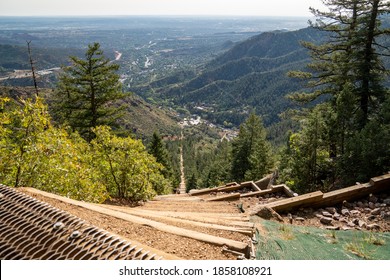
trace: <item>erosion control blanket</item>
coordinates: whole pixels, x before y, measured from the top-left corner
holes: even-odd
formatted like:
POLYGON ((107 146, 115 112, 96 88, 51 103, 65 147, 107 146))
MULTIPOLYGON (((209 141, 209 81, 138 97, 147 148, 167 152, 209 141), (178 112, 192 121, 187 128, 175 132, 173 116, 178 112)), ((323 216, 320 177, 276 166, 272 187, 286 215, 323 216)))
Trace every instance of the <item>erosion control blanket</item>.
POLYGON ((359 259, 390 260, 390 233, 385 233, 361 231, 354 230, 348 231, 328 230, 311 227, 297 226, 270 221, 263 220, 259 218, 255 218, 258 229, 256 235, 258 243, 256 245, 256 259, 261 260, 338 260, 359 259))

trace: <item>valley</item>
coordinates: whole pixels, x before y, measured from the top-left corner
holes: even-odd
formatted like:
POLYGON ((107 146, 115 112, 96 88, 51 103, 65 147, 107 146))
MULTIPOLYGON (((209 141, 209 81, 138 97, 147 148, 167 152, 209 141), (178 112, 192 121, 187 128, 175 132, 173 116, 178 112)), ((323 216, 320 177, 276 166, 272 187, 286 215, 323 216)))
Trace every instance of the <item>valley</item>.
POLYGON ((325 1, 331 12, 312 11, 316 20, 307 22, 307 18, 290 17, 131 16, 61 17, 0 17, 0 200, 2 221, 8 229, 1 231, 0 258, 109 259, 265 260, 276 259, 388 259, 390 220, 390 78, 389 2, 376 0, 359 4, 355 1, 325 1))

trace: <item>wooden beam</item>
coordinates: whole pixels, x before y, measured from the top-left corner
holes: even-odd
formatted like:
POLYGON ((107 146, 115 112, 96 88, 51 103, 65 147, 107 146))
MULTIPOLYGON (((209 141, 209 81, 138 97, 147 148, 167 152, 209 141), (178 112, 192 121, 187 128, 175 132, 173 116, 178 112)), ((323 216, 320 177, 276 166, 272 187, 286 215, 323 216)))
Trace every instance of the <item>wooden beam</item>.
POLYGON ((242 242, 220 237, 215 236, 191 230, 181 228, 174 226, 129 214, 102 207, 98 205, 74 200, 34 189, 30 188, 26 188, 26 190, 32 193, 37 193, 49 197, 63 201, 70 204, 79 206, 96 212, 114 217, 130 222, 141 225, 146 225, 161 231, 176 235, 191 238, 208 243, 213 244, 220 246, 227 246, 228 248, 242 252, 247 252, 248 248, 249 248, 247 243, 242 242))
POLYGON ((236 200, 240 199, 240 195, 239 193, 235 193, 235 194, 222 195, 207 199, 204 201, 223 201, 232 200, 236 200))
POLYGON ((238 185, 234 185, 221 187, 218 189, 218 192, 228 192, 235 191, 241 189, 242 189, 245 187, 241 185, 236 184, 238 185))
POLYGON ((260 191, 261 189, 252 181, 246 181, 248 182, 243 182, 239 184, 243 187, 250 187, 255 191, 260 191))
POLYGON ((217 192, 220 187, 216 187, 214 188, 210 188, 198 190, 191 190, 189 194, 192 196, 202 195, 207 194, 214 192, 217 192))
POLYGON ((267 194, 276 192, 276 190, 272 189, 266 189, 268 190, 263 190, 259 191, 251 192, 243 194, 241 194, 241 198, 257 196, 262 196, 267 194))
POLYGON ((256 186, 261 190, 263 190, 267 189, 270 183, 273 176, 273 174, 270 174, 265 177, 255 182, 256 186))
POLYGON ((285 199, 273 202, 266 204, 264 204, 264 206, 269 207, 273 209, 277 212, 286 212, 299 207, 310 206, 312 203, 317 202, 321 200, 324 194, 320 191, 315 191, 317 192, 314 192, 295 197, 285 199))
POLYGON ((371 188, 376 192, 388 190, 390 190, 390 174, 386 174, 381 176, 371 178, 370 180, 370 184, 374 187, 371 188))

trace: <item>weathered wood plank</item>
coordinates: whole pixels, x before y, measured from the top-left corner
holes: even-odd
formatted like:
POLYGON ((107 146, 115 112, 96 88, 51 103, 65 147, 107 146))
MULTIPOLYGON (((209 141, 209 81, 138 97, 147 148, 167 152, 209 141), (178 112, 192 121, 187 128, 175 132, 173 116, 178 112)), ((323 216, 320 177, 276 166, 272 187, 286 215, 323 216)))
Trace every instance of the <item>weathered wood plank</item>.
POLYGON ((100 205, 94 204, 78 201, 48 193, 38 190, 30 188, 26 188, 29 192, 36 193, 60 200, 70 204, 79 206, 99 213, 104 214, 137 224, 149 226, 158 230, 172 234, 190 238, 220 246, 227 246, 228 248, 236 250, 242 252, 247 252, 248 248, 248 244, 242 242, 220 237, 215 236, 203 233, 174 226, 144 218, 129 214, 102 207, 100 205))
POLYGON ((243 194, 241 194, 241 198, 257 196, 263 196, 263 195, 276 192, 276 190, 274 189, 268 189, 266 190, 256 191, 243 194))
POLYGON ((239 184, 243 187, 249 187, 253 189, 255 191, 260 191, 261 189, 252 181, 245 181, 247 182, 243 182, 239 184))
POLYGON ((236 184, 238 185, 234 185, 221 187, 218 189, 218 192, 227 192, 239 190, 239 189, 243 189, 245 187, 241 185, 236 184))
POLYGON ((258 190, 263 190, 267 189, 270 183, 273 176, 273 174, 270 174, 265 177, 255 182, 255 185, 260 189, 258 190))
POLYGON ((322 200, 319 201, 312 204, 313 209, 314 208, 326 206, 332 206, 341 203, 345 200, 350 201, 366 196, 370 191, 367 192, 368 187, 370 187, 370 184, 366 183, 367 184, 360 184, 341 189, 325 193, 323 196, 322 200))
POLYGON ((214 188, 210 188, 198 190, 191 190, 189 194, 192 196, 202 195, 207 194, 214 192, 217 192, 220 187, 216 187, 214 188))
POLYGON ((370 179, 370 183, 375 191, 382 191, 390 189, 390 174, 385 174, 385 175, 374 177, 370 179))
POLYGON ((263 205, 273 209, 277 212, 284 212, 289 211, 295 208, 307 206, 309 206, 315 202, 317 202, 321 200, 324 194, 320 191, 315 191, 317 192, 314 192, 295 197, 289 198, 283 200, 277 201, 271 203, 265 204, 263 205))
POLYGON ((220 201, 235 200, 240 199, 240 195, 239 193, 235 193, 235 194, 222 195, 207 199, 204 201, 220 201))

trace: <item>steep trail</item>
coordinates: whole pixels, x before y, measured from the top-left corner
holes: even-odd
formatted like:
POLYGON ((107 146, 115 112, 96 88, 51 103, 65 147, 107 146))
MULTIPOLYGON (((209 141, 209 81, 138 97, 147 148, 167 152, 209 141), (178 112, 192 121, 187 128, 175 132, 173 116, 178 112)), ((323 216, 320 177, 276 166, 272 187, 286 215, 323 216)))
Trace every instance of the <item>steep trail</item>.
POLYGON ((182 142, 183 138, 183 132, 181 132, 181 136, 180 138, 181 142, 180 151, 180 163, 181 181, 179 186, 179 190, 178 193, 181 194, 185 194, 186 192, 185 176, 184 167, 183 150, 183 146, 182 142))

